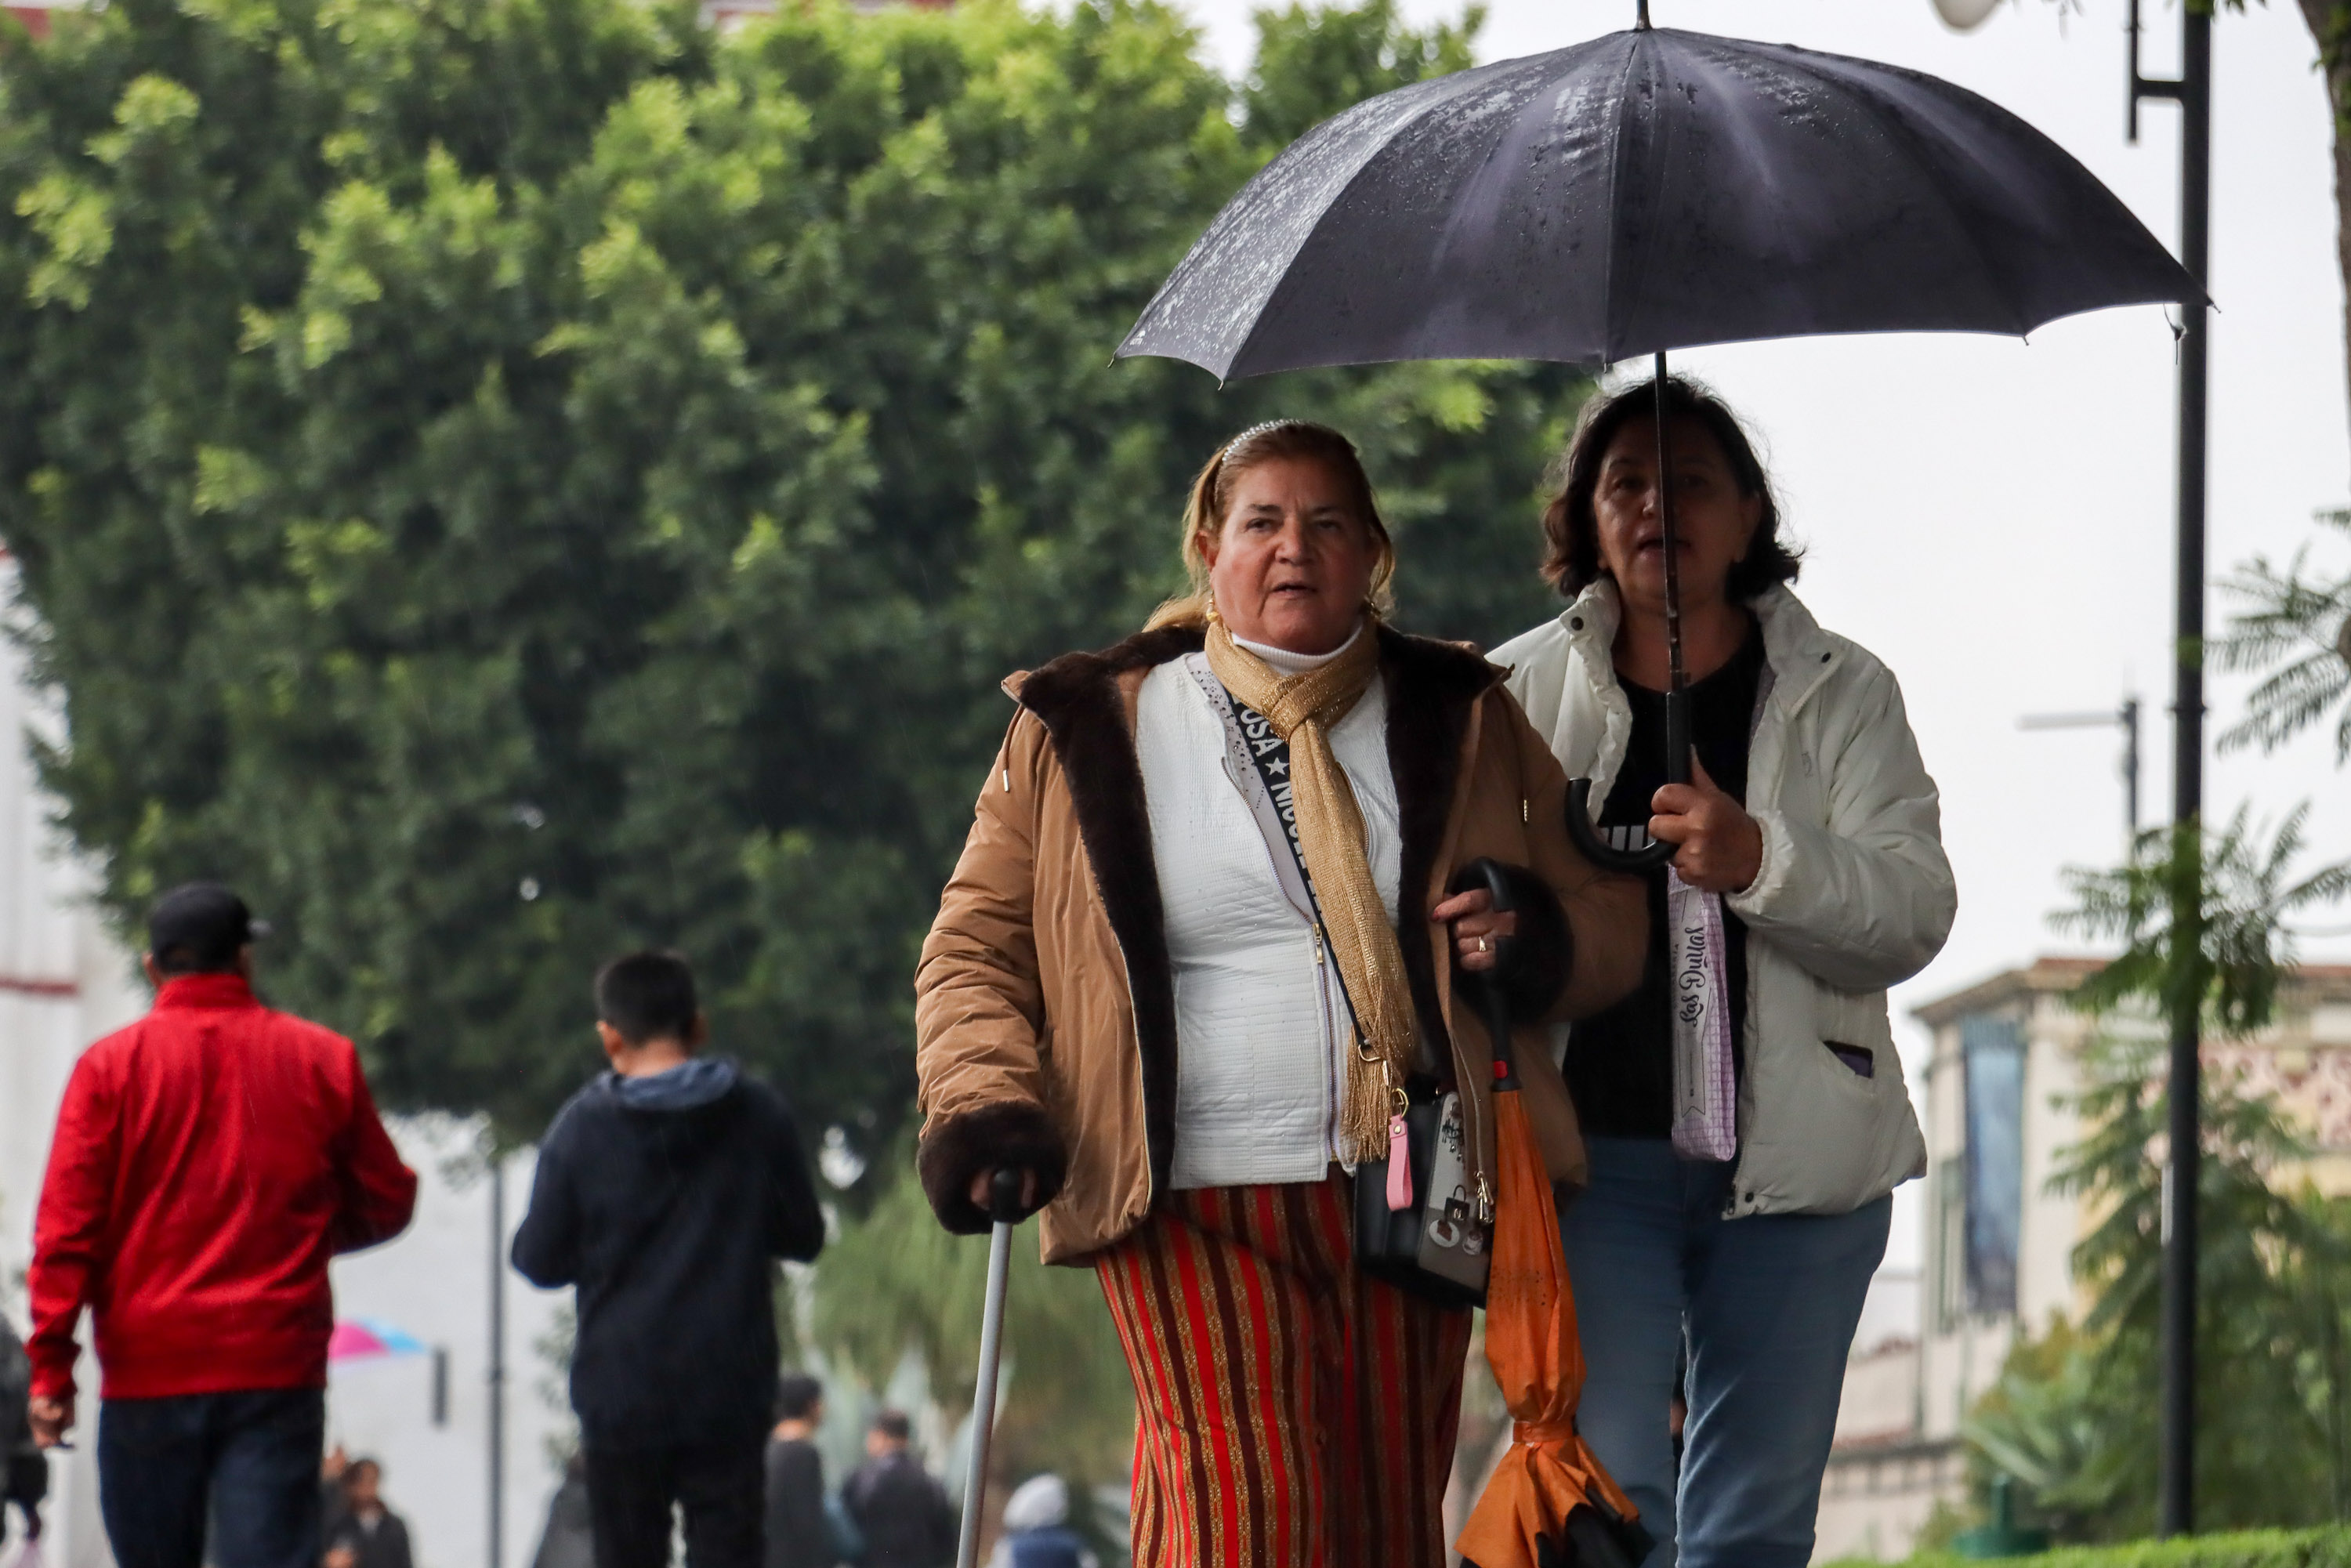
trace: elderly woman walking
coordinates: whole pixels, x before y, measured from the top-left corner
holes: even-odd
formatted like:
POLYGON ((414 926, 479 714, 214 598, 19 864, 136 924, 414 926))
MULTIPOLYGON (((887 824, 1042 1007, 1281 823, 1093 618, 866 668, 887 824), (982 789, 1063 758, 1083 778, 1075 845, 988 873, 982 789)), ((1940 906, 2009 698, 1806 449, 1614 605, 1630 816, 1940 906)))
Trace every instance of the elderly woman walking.
POLYGON ((1569 1029, 1564 1070, 1590 1143, 1591 1185, 1562 1221, 1588 1367, 1580 1427, 1660 1542, 1656 1561, 1689 1568, 1800 1568, 1807 1563, 1849 1347, 1888 1233, 1891 1187, 1923 1172, 1926 1154, 1890 1032, 1885 988, 1918 972, 1940 949, 1956 911, 1953 877, 1938 840, 1938 808, 1891 672, 1864 649, 1823 629, 1785 585, 1798 575, 1762 466, 1729 409, 1687 382, 1667 383, 1694 767, 1688 785, 1665 782, 1666 601, 1653 385, 1591 401, 1566 455, 1563 483, 1545 515, 1549 578, 1571 601, 1559 617, 1499 649, 1511 688, 1570 774, 1592 778, 1598 828, 1629 849, 1656 837, 1679 846, 1648 887, 1646 973, 1631 998, 1569 1029), (1707 1116, 1707 1045, 1669 1003, 1668 975, 1684 983, 1708 968, 1729 1015, 1710 1068, 1735 1115, 1707 1116), (1687 1446, 1677 1470, 1667 1416, 1686 1347, 1687 1446), (1668 933, 1720 932, 1710 956, 1668 933))
POLYGON ((1494 1045, 1456 991, 1453 964, 1500 989, 1518 1036, 1523 1091, 1554 1178, 1581 1179, 1583 1157, 1571 1108, 1536 1027, 1604 1009, 1632 987, 1640 966, 1640 886, 1593 870, 1564 836, 1564 775, 1481 656, 1382 624, 1394 553, 1353 447, 1334 430, 1287 421, 1246 431, 1208 462, 1194 486, 1181 545, 1196 590, 1114 648, 1065 656, 1008 684, 1020 709, 980 792, 975 824, 925 949, 917 982, 923 1183, 948 1229, 979 1232, 995 1172, 1019 1171, 1027 1207, 1041 1206, 1045 1260, 1098 1270, 1139 1396, 1133 1518, 1138 1563, 1222 1568, 1436 1566, 1470 1315, 1358 1267, 1352 1171, 1397 1147, 1407 1106, 1454 1092, 1460 1200, 1427 1228, 1471 1253, 1492 1214, 1494 1045), (1448 895, 1456 873, 1482 858, 1501 863, 1511 909, 1497 910, 1484 890, 1448 895))

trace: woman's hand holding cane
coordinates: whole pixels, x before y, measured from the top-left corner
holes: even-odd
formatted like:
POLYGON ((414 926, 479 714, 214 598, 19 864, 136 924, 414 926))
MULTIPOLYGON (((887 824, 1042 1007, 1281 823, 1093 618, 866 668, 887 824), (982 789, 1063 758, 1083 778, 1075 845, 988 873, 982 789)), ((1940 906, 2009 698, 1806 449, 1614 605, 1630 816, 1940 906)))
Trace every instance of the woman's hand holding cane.
POLYGON ((974 1207, 994 1219, 1014 1218, 1034 1211, 1037 1180, 1034 1170, 992 1167, 975 1174, 969 1184, 968 1196, 974 1207), (1016 1215, 1008 1216, 998 1213, 998 1194, 995 1185, 998 1177, 1016 1175, 1019 1179, 1016 1215))

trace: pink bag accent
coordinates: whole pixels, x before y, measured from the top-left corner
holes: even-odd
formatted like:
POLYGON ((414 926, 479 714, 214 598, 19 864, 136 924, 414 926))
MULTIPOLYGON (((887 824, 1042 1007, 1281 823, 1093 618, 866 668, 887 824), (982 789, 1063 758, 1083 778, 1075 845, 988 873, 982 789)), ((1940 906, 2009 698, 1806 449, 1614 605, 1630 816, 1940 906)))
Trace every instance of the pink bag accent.
POLYGON ((1391 1118, 1385 1197, 1388 1208, 1394 1213, 1412 1208, 1414 1202, 1408 1132, 1405 1116, 1395 1113, 1391 1118))

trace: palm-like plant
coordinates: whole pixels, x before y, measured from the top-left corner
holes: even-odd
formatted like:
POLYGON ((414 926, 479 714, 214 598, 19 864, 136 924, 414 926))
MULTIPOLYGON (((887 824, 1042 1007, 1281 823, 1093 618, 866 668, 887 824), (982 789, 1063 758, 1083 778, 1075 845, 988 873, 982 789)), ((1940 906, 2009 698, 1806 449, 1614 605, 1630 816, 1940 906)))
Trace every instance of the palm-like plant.
MULTIPOLYGON (((2143 835, 2126 866, 2066 873, 2077 903, 2056 924, 2125 948, 2074 999, 2100 1019, 2070 1105, 2087 1133, 2061 1157, 2051 1188, 2077 1197, 2095 1222, 2074 1251, 2074 1271, 2095 1299, 2078 1333, 2063 1323, 2021 1346, 1966 1430, 1980 1461, 2024 1480, 2052 1523, 2072 1535, 2109 1538, 2142 1533, 2153 1522, 2155 1425, 2168 1103, 2161 1019, 2188 1006, 2203 1015, 2210 1038, 2245 1038, 2271 1022, 2283 977, 2294 959, 2291 916, 2351 891, 2351 864, 2296 873, 2306 810, 2294 810, 2263 844, 2241 810, 2218 834, 2164 829, 2143 835), (2190 911, 2193 935, 2174 911, 2190 911)), ((2308 1194, 2278 1191, 2281 1172, 2309 1153, 2276 1105, 2216 1072, 2202 1084, 2199 1284, 2199 1518, 2215 1525, 2304 1523, 2345 1517, 2351 1505, 2351 1359, 2346 1353, 2351 1236, 2345 1211, 2308 1194)))
POLYGON ((2123 953, 2082 987, 2077 1003, 2096 1014, 2151 1003, 2170 1018, 2185 1006, 2199 1009, 2220 1037, 2243 1037, 2270 1022, 2281 977, 2295 958, 2292 917, 2351 893, 2351 862, 2335 862, 2293 881, 2290 864, 2301 854, 2309 807, 2305 801, 2290 811, 2265 846, 2257 842, 2243 805, 2216 836, 2194 823, 2149 830, 2139 835, 2127 863, 2114 869, 2068 868, 2063 877, 2076 904, 2052 922, 2062 931, 2124 944, 2123 953), (2182 906, 2194 910, 2197 936, 2183 944, 2174 927, 2182 906), (2183 888, 2182 875, 2200 864, 2200 878, 2183 888))
MULTIPOLYGON (((2220 589, 2245 607, 2231 617, 2230 631, 2212 646, 2222 669, 2264 675, 2249 695, 2247 716, 2220 737, 2223 750, 2257 743, 2270 750, 2341 709, 2335 734, 2338 764, 2351 759, 2351 570, 2331 579, 2312 568, 2307 543, 2283 567, 2260 555, 2220 581, 2220 589)), ((2320 523, 2351 537, 2351 509, 2320 514, 2320 523)))
POLYGON ((2034 1510, 2057 1533, 2070 1540, 2102 1534, 2128 1512, 2140 1451, 2152 1436, 2135 1429, 2128 1412, 2106 1397, 2101 1343, 2060 1317, 2042 1337, 2019 1343, 2001 1379, 1963 1423, 1962 1434, 1982 1462, 2029 1488, 2034 1510))
MULTIPOLYGON (((2215 1074, 2204 1093, 2205 1156, 2200 1167, 2198 1516, 2213 1527, 2307 1524, 2351 1517, 2351 1358, 2346 1358, 2351 1230, 2341 1209, 2308 1193, 2277 1190, 2281 1169, 2308 1152, 2274 1104, 2215 1074)), ((2000 1382, 1971 1415, 1964 1431, 1982 1467, 2010 1473, 2032 1490, 2039 1513, 2064 1536, 2114 1540, 2144 1534, 2153 1524, 2164 1131, 2168 1113, 2159 1032, 2118 1020, 2095 1039, 2074 1108, 2092 1131, 2063 1158, 2052 1187, 2077 1196, 2098 1219, 2074 1252, 2075 1270, 2095 1301, 2079 1330, 2063 1322, 2017 1347, 2000 1382)))

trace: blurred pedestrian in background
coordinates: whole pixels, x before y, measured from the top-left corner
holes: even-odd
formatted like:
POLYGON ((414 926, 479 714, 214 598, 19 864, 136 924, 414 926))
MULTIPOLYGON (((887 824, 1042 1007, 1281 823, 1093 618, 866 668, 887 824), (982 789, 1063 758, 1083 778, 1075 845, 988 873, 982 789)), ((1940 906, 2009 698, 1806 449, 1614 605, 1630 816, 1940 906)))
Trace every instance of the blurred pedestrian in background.
POLYGON ((343 1445, 339 1441, 327 1449, 322 1461, 319 1477, 321 1547, 330 1545, 344 1521, 349 1508, 343 1482, 351 1462, 343 1445))
POLYGON ((1822 628, 1787 586, 1798 575, 1764 469, 1734 413, 1713 395, 1678 378, 1667 383, 1693 766, 1689 784, 1666 783, 1667 624, 1655 386, 1646 382, 1590 400, 1564 458, 1562 480, 1544 517, 1547 576, 1571 602, 1559 617, 1498 649, 1514 692, 1570 775, 1593 778, 1597 825, 1637 841, 1652 836, 1677 844, 1671 870, 1649 873, 1646 976, 1631 998, 1569 1030, 1563 1067, 1591 1147, 1591 1186, 1562 1218, 1588 1373, 1577 1420, 1593 1450, 1636 1502, 1661 1562, 1690 1568, 1802 1568, 1812 1557, 1815 1518, 1851 1343, 1888 1233, 1893 1186, 1924 1172, 1926 1154, 1890 1032, 1886 988, 1918 972, 1941 948, 1956 911, 1953 875, 1939 841, 1938 789, 1923 766, 1894 675, 1865 649, 1822 628), (1720 931, 1701 972, 1723 1002, 1728 1030, 1688 1053, 1676 1008, 1694 974, 1672 931, 1720 931), (1684 1114, 1690 1070, 1709 1049, 1721 1091, 1711 1144, 1684 1114), (1668 1412, 1679 1381, 1687 1396, 1679 1478, 1668 1412))
POLYGON ((1098 1558, 1067 1525, 1071 1507, 1068 1485, 1059 1475, 1042 1474, 1023 1482, 1006 1501, 1000 1522, 1002 1530, 989 1560, 989 1568, 1099 1568, 1098 1558))
POLYGON ((320 1027, 262 1006, 252 988, 254 923, 243 900, 217 883, 192 883, 165 894, 151 910, 144 970, 158 992, 149 1016, 89 1047, 67 1086, 40 1200, 31 1274, 34 1434, 44 1447, 57 1444, 75 1421, 78 1318, 91 1306, 102 1386, 97 1447, 101 1515, 120 1568, 195 1568, 207 1558, 206 1514, 214 1521, 208 1558, 218 1568, 313 1568, 318 1559, 328 1343, 333 1320, 329 1258, 396 1236, 410 1221, 417 1184, 383 1131, 351 1042, 320 1027))
POLYGON ((355 1556, 354 1568, 413 1568, 406 1523, 383 1502, 381 1494, 382 1469, 378 1460, 362 1457, 348 1465, 342 1481, 345 1506, 334 1540, 350 1548, 355 1556))
POLYGON ((866 1438, 867 1458, 851 1476, 842 1488, 842 1500, 864 1543, 863 1568, 941 1568, 956 1559, 960 1519, 938 1480, 928 1472, 911 1445, 911 1422, 903 1412, 884 1408, 872 1418, 866 1438))
POLYGON ((1554 1180, 1580 1179, 1583 1164, 1569 1102, 1536 1026, 1607 1006, 1635 984, 1642 954, 1639 883, 1596 872, 1567 840, 1561 768, 1502 687, 1504 673, 1468 648, 1401 634, 1383 623, 1395 555, 1354 446, 1337 430, 1290 420, 1243 431, 1196 478, 1179 543, 1195 590, 1113 649, 1062 656, 1017 681, 1019 711, 980 793, 975 822, 924 950, 917 983, 922 1181, 949 1230, 983 1232, 994 1172, 1019 1170, 1029 1207, 1041 1203, 1044 1259, 1097 1267, 1139 1396, 1134 1549, 1155 1568, 1437 1568, 1471 1314, 1357 1266, 1353 1168, 1387 1158, 1405 1115, 1453 1103, 1459 1176, 1439 1182, 1460 1210, 1437 1223, 1457 1242, 1493 1218, 1495 1042, 1454 989, 1456 966, 1496 981, 1518 1036, 1520 1092, 1554 1180), (1448 886, 1480 859, 1500 865, 1515 908, 1448 886))
POLYGON ((779 1368, 773 1292, 778 1258, 813 1260, 824 1235, 800 1140, 783 1097, 726 1058, 699 1055, 709 1033, 688 963, 676 953, 639 951, 609 962, 592 986, 599 1039, 611 1067, 563 1106, 541 1143, 529 1207, 511 1245, 514 1266, 539 1287, 575 1286, 578 1326, 569 1379, 572 1406, 580 1416, 597 1568, 666 1568, 674 1506, 682 1509, 690 1568, 762 1568, 766 1448, 779 1368))
POLYGON ((766 1562, 768 1568, 834 1568, 841 1557, 828 1509, 821 1458, 813 1439, 823 1417, 822 1385, 815 1377, 795 1372, 780 1378, 776 1403, 777 1423, 770 1434, 766 1458, 766 1562))
POLYGON ((12 1322, 0 1316, 0 1540, 7 1535, 6 1504, 17 1507, 26 1541, 37 1540, 43 1531, 40 1508, 47 1490, 47 1458, 34 1439, 29 1413, 31 1374, 30 1361, 12 1322))

